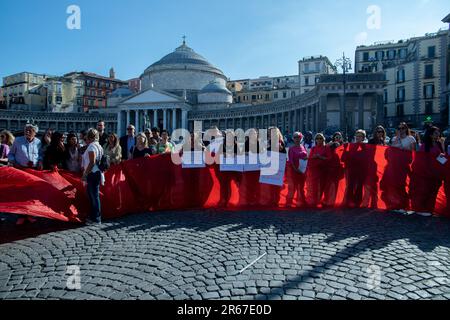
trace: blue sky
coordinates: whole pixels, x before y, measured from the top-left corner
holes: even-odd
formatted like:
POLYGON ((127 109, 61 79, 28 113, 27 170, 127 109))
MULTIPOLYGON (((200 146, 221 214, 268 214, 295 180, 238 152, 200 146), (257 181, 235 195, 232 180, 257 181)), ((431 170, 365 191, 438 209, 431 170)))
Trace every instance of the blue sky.
POLYGON ((344 51, 353 59, 356 46, 363 41, 368 44, 378 41, 403 39, 435 31, 447 26, 440 21, 450 12, 449 0, 323 0, 319 1, 293 0, 114 0, 39 0, 0 0, 0 25, 2 32, 2 43, 0 51, 0 77, 24 71, 59 75, 76 70, 90 71, 106 75, 110 67, 115 67, 117 77, 127 79, 139 76, 149 65, 157 61, 180 45, 182 35, 187 35, 187 44, 233 79, 297 74, 297 60, 305 56, 321 54, 326 55, 334 62, 344 51), (81 30, 70 30, 66 28, 67 7, 74 4, 81 8, 81 30), (370 16, 366 11, 371 4, 381 8, 381 29, 368 29, 366 22, 370 16))

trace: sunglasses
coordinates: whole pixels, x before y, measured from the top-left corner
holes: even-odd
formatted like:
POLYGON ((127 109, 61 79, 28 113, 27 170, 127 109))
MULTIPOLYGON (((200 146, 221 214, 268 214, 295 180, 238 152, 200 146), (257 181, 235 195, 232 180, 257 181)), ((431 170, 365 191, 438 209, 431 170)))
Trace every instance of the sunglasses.
POLYGON ((128 131, 132 131, 134 129, 130 128, 127 128, 128 131))
POLYGON ((399 127, 398 130, 403 130, 407 128, 404 127, 399 127))
POLYGON ((384 132, 382 131, 377 131, 377 133, 381 133, 384 134, 384 132))
POLYGON ((316 138, 316 140, 325 140, 322 138, 316 138))

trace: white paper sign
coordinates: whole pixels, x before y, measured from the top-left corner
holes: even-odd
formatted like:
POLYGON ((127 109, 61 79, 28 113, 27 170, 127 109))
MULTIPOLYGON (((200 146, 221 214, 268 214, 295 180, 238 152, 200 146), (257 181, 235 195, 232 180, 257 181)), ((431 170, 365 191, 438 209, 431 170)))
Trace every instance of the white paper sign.
POLYGON ((441 156, 441 155, 437 157, 437 161, 443 165, 445 165, 447 162, 448 161, 445 156, 441 156))
POLYGON ((187 152, 183 152, 182 161, 182 168, 184 169, 201 168, 205 168, 206 166, 204 159, 204 152, 202 151, 189 151, 187 152))
POLYGON ((283 186, 287 159, 287 155, 282 153, 273 152, 269 155, 271 160, 269 164, 262 166, 261 171, 260 180, 259 182, 263 184, 267 184, 279 186, 283 186))

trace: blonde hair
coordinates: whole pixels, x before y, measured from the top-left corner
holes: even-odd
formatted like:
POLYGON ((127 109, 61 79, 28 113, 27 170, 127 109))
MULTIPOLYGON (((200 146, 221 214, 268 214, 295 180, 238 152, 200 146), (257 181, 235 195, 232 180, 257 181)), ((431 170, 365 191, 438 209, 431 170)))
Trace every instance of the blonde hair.
POLYGON ((324 147, 326 145, 325 136, 321 133, 317 133, 314 138, 314 141, 316 141, 318 137, 322 138, 323 143, 324 147))
POLYGON ((143 133, 139 133, 136 137, 136 143, 140 137, 141 138, 144 140, 144 147, 147 148, 148 148, 148 141, 147 136, 143 133))
POLYGON ((108 136, 111 137, 115 138, 114 139, 114 145, 109 147, 113 148, 117 148, 115 147, 119 146, 119 139, 117 135, 118 134, 112 133, 108 136))
POLYGON ((15 139, 14 135, 9 131, 8 130, 4 130, 0 132, 0 135, 4 135, 6 138, 6 144, 10 147, 11 147, 15 139))
POLYGON ((87 139, 92 141, 97 142, 99 141, 99 133, 96 129, 92 128, 90 129, 89 129, 86 135, 86 137, 87 139))
POLYGON ((269 130, 270 137, 272 133, 270 132, 273 130, 275 130, 278 137, 278 141, 284 141, 284 140, 283 136, 279 128, 277 127, 270 127, 269 130))
POLYGON ((365 140, 367 135, 365 130, 360 129, 355 132, 355 137, 359 134, 361 134, 363 136, 363 140, 364 138, 365 140))

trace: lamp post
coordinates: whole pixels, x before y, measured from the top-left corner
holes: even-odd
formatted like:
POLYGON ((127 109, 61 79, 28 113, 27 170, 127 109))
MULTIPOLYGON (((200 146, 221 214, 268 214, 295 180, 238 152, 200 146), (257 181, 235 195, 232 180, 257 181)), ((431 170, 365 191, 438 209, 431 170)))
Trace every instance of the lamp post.
POLYGON ((352 61, 344 55, 346 54, 344 52, 342 58, 337 60, 335 64, 336 68, 341 68, 343 72, 343 99, 341 109, 341 125, 343 126, 345 137, 346 135, 348 139, 348 127, 346 101, 346 75, 351 69, 352 71, 352 65, 351 67, 352 61))

